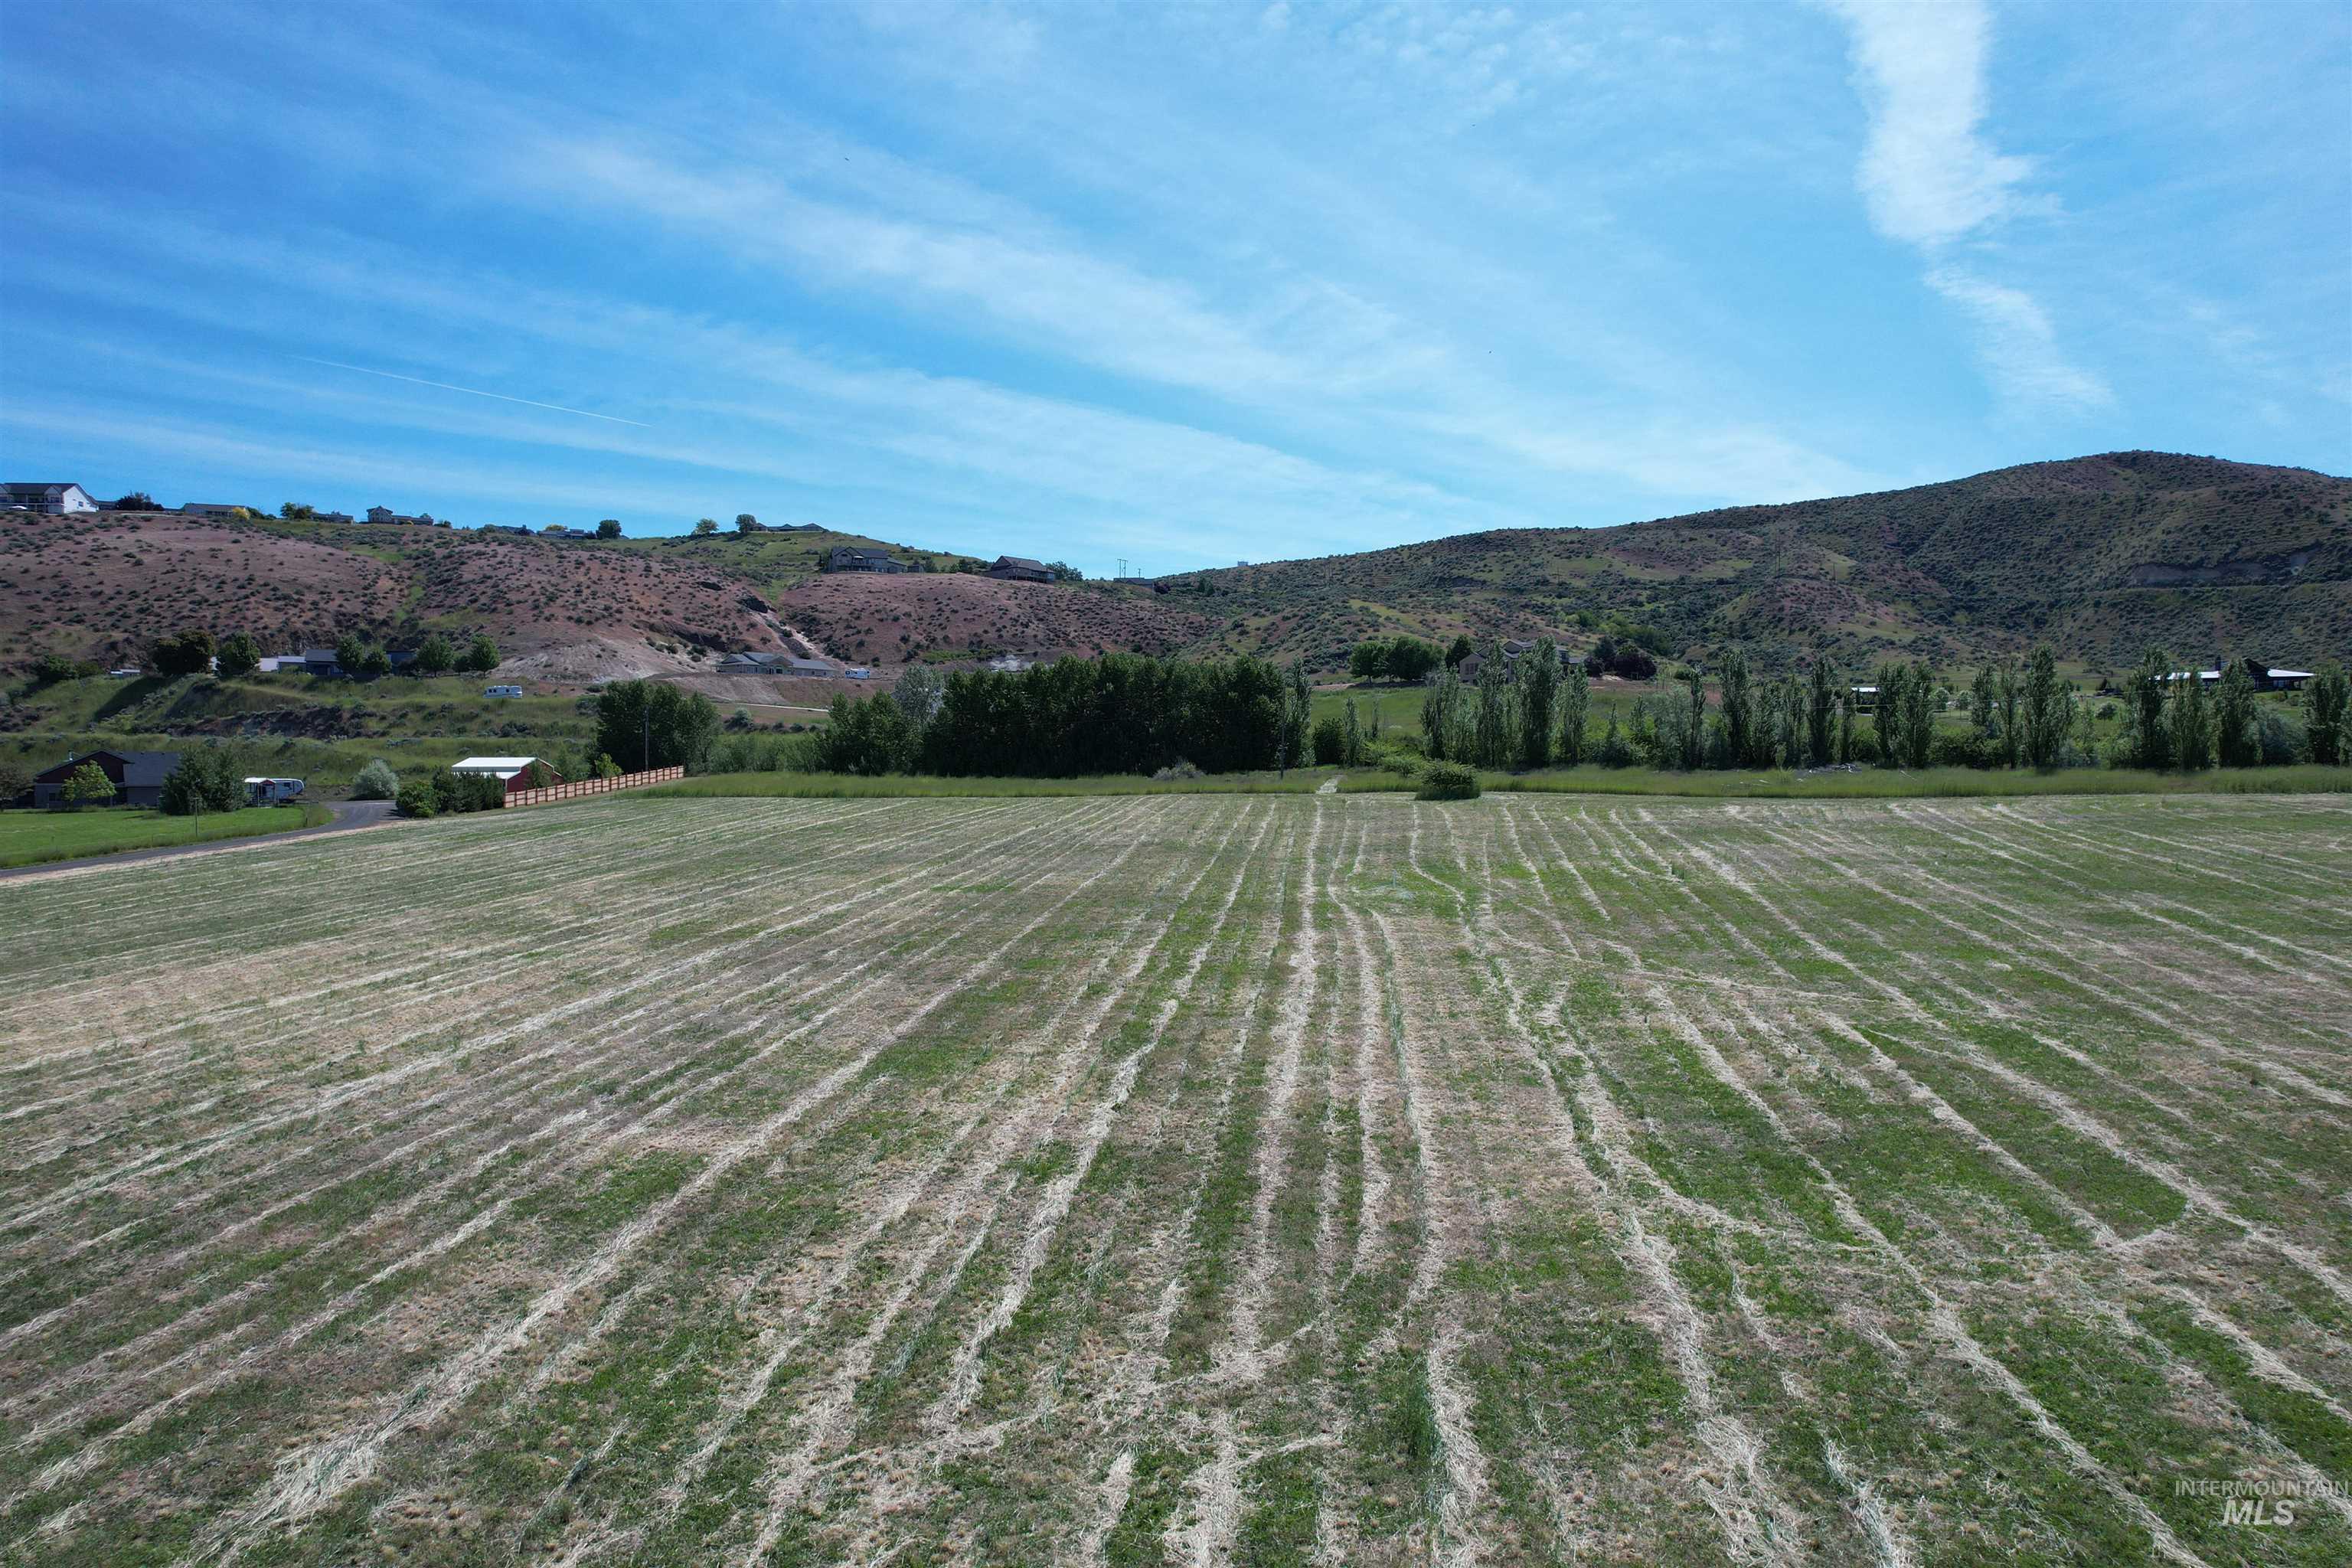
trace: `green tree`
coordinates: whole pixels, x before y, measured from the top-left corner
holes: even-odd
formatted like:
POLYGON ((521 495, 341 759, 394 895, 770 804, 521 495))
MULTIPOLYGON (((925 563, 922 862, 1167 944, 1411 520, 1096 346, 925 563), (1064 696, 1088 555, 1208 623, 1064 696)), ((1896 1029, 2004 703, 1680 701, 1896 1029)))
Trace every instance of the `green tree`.
POLYGON ((496 644, 486 635, 477 635, 469 645, 462 668, 468 672, 487 674, 494 671, 500 661, 499 653, 496 644))
POLYGON ((1681 769, 1695 772, 1702 764, 1706 698, 1703 674, 1696 669, 1685 669, 1677 676, 1686 688, 1685 710, 1678 734, 1681 769))
POLYGON ((355 677, 360 674, 368 650, 365 642, 355 633, 345 633, 339 637, 334 644, 335 662, 344 675, 355 677))
POLYGON ((116 787, 113 782, 97 763, 87 761, 70 773, 60 789, 59 797, 69 808, 78 809, 86 805, 110 805, 116 797, 116 787))
POLYGON ((736 529, 739 533, 748 535, 761 531, 761 526, 756 517, 752 514, 747 512, 737 515, 734 521, 736 529))
POLYGON ((243 788, 239 771, 227 747, 208 744, 184 752, 179 763, 164 780, 160 792, 160 806, 166 814, 177 816, 233 811, 242 803, 243 788))
POLYGON ((1443 663, 1449 668, 1456 668, 1474 652, 1474 646, 1469 637, 1465 634, 1456 636, 1447 650, 1443 663))
POLYGON ((262 655, 258 642, 248 634, 238 631, 221 640, 215 656, 217 674, 226 679, 239 679, 252 674, 257 669, 262 655))
POLYGON ((1350 695, 1344 704, 1343 746, 1342 763, 1348 766, 1361 766, 1366 757, 1366 748, 1354 698, 1350 695))
POLYGON ((1979 735, 1989 738, 1996 735, 1999 725, 1999 681, 1993 666, 1989 663, 1979 667, 1972 684, 1970 708, 1972 721, 1979 735))
POLYGON ((1849 688, 1839 692, 1835 742, 1832 760, 1841 767, 1855 762, 1855 723, 1858 706, 1854 693, 1849 688))
POLYGON ((1546 640, 1519 659, 1518 699, 1518 750, 1520 765, 1528 768, 1548 767, 1552 758, 1560 677, 1558 649, 1546 640))
POLYGON ((202 673, 208 668, 215 655, 215 642, 209 633, 198 628, 189 628, 157 642, 152 657, 158 672, 170 678, 202 673))
POLYGON ((282 519, 299 521, 313 521, 317 515, 315 508, 308 504, 288 501, 281 504, 278 513, 282 519))
POLYGON ((371 679, 389 675, 394 668, 388 654, 382 647, 370 646, 362 656, 358 673, 371 679))
POLYGON ((1328 715, 1313 721, 1308 748, 1315 766, 1344 766, 1347 763, 1347 734, 1341 718, 1328 715))
POLYGON ((1421 715, 1424 752, 1433 760, 1446 760, 1454 756, 1461 722, 1462 692, 1458 675, 1452 661, 1444 666, 1435 681, 1424 690, 1421 715))
POLYGON ((37 684, 47 685, 97 674, 97 667, 90 663, 72 659, 54 650, 46 650, 36 659, 33 668, 34 679, 37 684))
POLYGON ((2211 765, 2214 733, 2212 706, 2200 673, 2191 668, 2174 682, 2176 692, 2171 704, 2171 747, 2174 764, 2185 772, 2199 772, 2211 765))
POLYGON ((2126 682, 2123 756, 2129 765, 2145 769, 2163 769, 2171 765, 2174 754, 2168 709, 2176 673, 2170 655, 2159 649, 2150 649, 2126 682))
POLYGON ((105 510, 114 511, 156 512, 163 510, 145 492, 133 491, 126 494, 106 504, 105 510))
POLYGON ((698 520, 693 528, 692 531, 695 536, 708 536, 715 534, 719 529, 719 524, 716 519, 705 517, 698 520))
POLYGON ((396 813, 404 817, 427 818, 436 814, 439 805, 436 790, 428 779, 413 779, 400 784, 394 798, 396 813))
POLYGON ((1277 745, 1277 771, 1304 763, 1307 754, 1311 709, 1311 690, 1303 658, 1293 662, 1286 679, 1285 693, 1280 713, 1277 745))
POLYGON ((1560 715, 1558 757, 1562 765, 1572 767, 1581 764, 1587 758, 1589 749, 1587 737, 1590 710, 1590 683, 1582 660, 1570 659, 1563 674, 1559 704, 1560 715))
POLYGON ((1388 658, 1391 644, 1390 639, 1381 638, 1360 642, 1350 650, 1349 668, 1351 679, 1361 680, 1387 679, 1389 672, 1388 658))
POLYGON ((609 685, 596 697, 597 748, 619 761, 628 770, 677 766, 699 772, 721 724, 717 709, 709 698, 667 682, 628 679, 609 685))
POLYGON ((1834 725, 1837 717, 1841 692, 1836 669, 1826 652, 1817 650, 1809 675, 1806 700, 1806 726, 1808 756, 1812 766, 1825 766, 1832 761, 1835 744, 1834 725))
POLYGON ((1759 756, 1757 723, 1750 686, 1750 668, 1745 649, 1736 644, 1725 649, 1717 663, 1721 721, 1725 731, 1727 765, 1737 767, 1769 765, 1769 758, 1759 756))
POLYGON ((428 635, 419 647, 414 668, 418 674, 425 676, 438 676, 447 673, 455 668, 457 655, 447 638, 437 631, 428 635))
POLYGON ((622 525, 618 519, 606 518, 599 521, 595 527, 596 536, 601 539, 615 539, 622 536, 622 525))
POLYGON ((1474 715, 1470 761, 1478 767, 1494 769, 1509 767, 1513 760, 1512 714, 1505 682, 1507 668, 1498 641, 1490 637, 1482 648, 1474 715))
POLYGON ((2053 650, 2045 642, 2035 648, 2031 658, 2024 686, 2024 750, 2029 765, 2043 772, 2057 766, 2072 721, 2071 691, 2057 674, 2053 650))
POLYGON ((2219 761, 2223 767, 2246 767, 2261 763, 2261 751, 2255 683, 2245 659, 2238 658, 2225 661, 2216 694, 2214 719, 2219 761))
POLYGON ((1996 677, 1996 701, 2000 718, 1999 740, 2004 765, 2012 768, 2019 765, 2023 756, 2023 677, 2011 658, 2002 663, 1996 677))
POLYGON ((912 732, 919 740, 938 714, 945 700, 945 679, 934 667, 918 664, 906 670, 889 694, 904 711, 912 732))
POLYGON ((31 773, 24 765, 11 760, 0 759, 0 806, 12 805, 30 793, 33 787, 31 773))
POLYGON ((2313 761, 2326 765, 2341 765, 2352 759, 2352 680, 2340 662, 2331 661, 2322 666, 2305 689, 2306 725, 2313 761))

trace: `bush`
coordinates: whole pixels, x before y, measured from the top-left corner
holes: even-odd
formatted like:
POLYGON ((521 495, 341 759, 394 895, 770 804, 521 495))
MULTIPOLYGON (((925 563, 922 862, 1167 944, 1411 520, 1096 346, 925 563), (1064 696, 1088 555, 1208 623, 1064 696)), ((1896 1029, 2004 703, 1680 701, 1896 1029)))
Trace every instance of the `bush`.
POLYGON ((1168 783, 1199 779, 1203 776, 1201 770, 1184 759, 1178 758, 1171 763, 1158 770, 1151 775, 1154 782, 1168 783))
POLYGON ((351 787, 352 799, 367 801, 394 799, 402 787, 395 773, 387 762, 379 758, 371 761, 355 775, 351 787))
POLYGON ((1311 732, 1311 752, 1315 764, 1321 766, 1343 766, 1347 761, 1347 745, 1344 723, 1339 718, 1327 717, 1315 721, 1311 732))
POLYGON ((199 628, 190 628, 158 642, 153 650, 153 663, 160 673, 173 678, 206 671, 215 657, 215 644, 210 634, 199 628))
POLYGON ((1933 765, 1990 770, 2001 764, 2000 743, 1990 736, 1975 732, 1963 733, 1937 733, 1931 742, 1930 761, 1933 765))
POLYGON ((1425 765, 1422 773, 1422 781, 1416 798, 1435 801, 1476 799, 1481 793, 1475 773, 1469 767, 1451 763, 1433 763, 1425 765))
POLYGON ((54 650, 43 654, 36 660, 33 669, 35 681, 43 685, 95 675, 100 671, 95 664, 70 659, 54 650))
POLYGON ((395 798, 395 809, 400 816, 415 818, 428 818, 436 815, 438 808, 437 796, 430 779, 414 779, 400 784, 395 798))
POLYGON ((160 806, 166 814, 177 816, 208 812, 221 813, 236 809, 242 804, 243 789, 241 779, 226 749, 209 746, 184 752, 180 764, 164 779, 160 794, 160 806))
POLYGON ((2256 721, 2260 764, 2266 766, 2290 765, 2305 761, 2311 750, 2307 728, 2299 717, 2290 712, 2265 710, 2256 721))

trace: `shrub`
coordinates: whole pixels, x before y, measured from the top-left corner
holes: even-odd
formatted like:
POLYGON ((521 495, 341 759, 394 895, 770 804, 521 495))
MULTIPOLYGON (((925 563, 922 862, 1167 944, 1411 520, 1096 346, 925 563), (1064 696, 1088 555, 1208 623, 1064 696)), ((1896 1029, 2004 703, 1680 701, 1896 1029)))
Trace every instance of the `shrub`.
POLYGON ((387 762, 379 758, 371 761, 355 774, 351 789, 352 797, 356 800, 383 800, 394 798, 402 787, 395 773, 387 762))
POLYGON ((243 784, 226 749, 209 746, 184 752, 180 764, 164 779, 160 794, 160 807, 169 815, 190 815, 202 812, 228 812, 241 805, 243 784))
POLYGON ((90 663, 70 659, 54 651, 44 652, 36 661, 33 671, 35 680, 42 686, 98 674, 98 667, 90 663))
POLYGON ((215 643, 210 634, 198 628, 190 628, 158 642, 153 650, 153 661, 158 671, 166 676, 177 677, 203 672, 209 667, 215 655, 215 643))
POLYGON ((2309 734, 2303 721, 2294 714, 2272 710, 2262 712, 2257 722, 2257 738, 2260 764, 2266 766, 2291 765, 2304 761, 2311 750, 2309 734))
POLYGON ((395 810, 404 817, 428 818, 436 815, 438 805, 436 794, 430 779, 414 779, 400 784, 395 798, 395 810))
POLYGON ((1344 721, 1337 717, 1327 717, 1315 721, 1311 733, 1311 752, 1315 764, 1320 766, 1339 766, 1347 763, 1347 743, 1344 721))
POLYGON ((1987 769, 2000 765, 2001 756, 1999 742, 1991 736, 1971 731, 1964 734, 1938 732, 1933 739, 1930 750, 1932 765, 1987 769))
POLYGON ((1435 801, 1474 799, 1481 794, 1475 773, 1465 765, 1443 762, 1428 763, 1423 767, 1417 799, 1435 801))
POLYGON ((1178 758, 1171 763, 1158 770, 1151 775, 1154 782, 1168 783, 1198 779, 1203 776, 1201 770, 1186 760, 1178 758))

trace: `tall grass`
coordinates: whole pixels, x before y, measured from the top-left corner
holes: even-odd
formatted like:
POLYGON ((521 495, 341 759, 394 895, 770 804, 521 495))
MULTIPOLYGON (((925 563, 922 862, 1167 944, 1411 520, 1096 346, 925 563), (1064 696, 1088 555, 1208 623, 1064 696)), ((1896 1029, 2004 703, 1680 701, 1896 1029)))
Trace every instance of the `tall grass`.
POLYGON ((1869 769, 1807 773, 1740 770, 1684 773, 1641 768, 1612 770, 1591 766, 1521 774, 1480 773, 1481 786, 1487 791, 1668 795, 1724 798, 1879 798, 2090 795, 2266 794, 2352 793, 2352 768, 2305 765, 2206 771, 2189 773, 2103 768, 2065 769, 2045 773, 2021 770, 1979 770, 1951 767, 1919 770, 1869 769))
MULTIPOLYGON (((2298 766, 2209 771, 2192 774, 2088 768, 2043 773, 1951 768, 1820 773, 1730 771, 1685 773, 1642 768, 1607 769, 1592 766, 1525 773, 1480 773, 1477 779, 1484 791, 1733 798, 1852 799, 2096 795, 2261 794, 2352 793, 2352 767, 2298 766)), ((909 775, 868 776, 782 772, 705 774, 614 798, 739 797, 829 798, 866 797, 1062 796, 1185 794, 1311 794, 1337 776, 1341 793, 1411 793, 1420 782, 1402 773, 1321 768, 1158 780, 1140 775, 1054 779, 909 775)))
MULTIPOLYGON (((755 773, 701 775, 612 798, 640 800, 666 797, 759 797, 820 798, 860 797, 1060 796, 1200 794, 1312 794, 1337 773, 1331 769, 1292 769, 1286 776, 1265 772, 1158 780, 1139 774, 1063 779, 987 777, 958 778, 920 775, 865 776, 833 773, 755 773)), ((1396 773, 1348 774, 1342 789, 1410 790, 1414 782, 1396 773)))

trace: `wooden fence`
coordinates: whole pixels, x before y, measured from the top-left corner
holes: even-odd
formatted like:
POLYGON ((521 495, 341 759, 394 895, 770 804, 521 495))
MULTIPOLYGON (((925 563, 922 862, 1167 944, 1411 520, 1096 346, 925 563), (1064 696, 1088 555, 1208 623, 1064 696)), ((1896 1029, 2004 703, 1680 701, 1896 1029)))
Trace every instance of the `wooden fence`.
POLYGON ((590 779, 535 788, 508 789, 503 802, 509 808, 583 797, 683 779, 686 771, 678 765, 601 778, 590 779))

